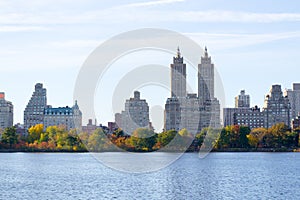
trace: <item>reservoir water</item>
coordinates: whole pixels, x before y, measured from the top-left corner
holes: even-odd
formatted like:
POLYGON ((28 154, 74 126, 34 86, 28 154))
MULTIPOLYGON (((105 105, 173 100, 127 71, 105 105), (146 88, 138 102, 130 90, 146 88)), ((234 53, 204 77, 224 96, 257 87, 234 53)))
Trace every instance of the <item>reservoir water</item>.
MULTIPOLYGON (((188 153, 167 167, 154 172, 144 173, 131 173, 121 172, 107 167, 102 164, 89 153, 0 153, 0 199, 71 199, 138 199, 222 199, 300 199, 300 153, 210 153, 205 159, 200 159, 196 153, 188 153)), ((169 153, 159 153, 152 155, 161 158, 171 156, 169 153)), ((122 157, 122 153, 105 153, 107 157, 117 155, 122 157)))

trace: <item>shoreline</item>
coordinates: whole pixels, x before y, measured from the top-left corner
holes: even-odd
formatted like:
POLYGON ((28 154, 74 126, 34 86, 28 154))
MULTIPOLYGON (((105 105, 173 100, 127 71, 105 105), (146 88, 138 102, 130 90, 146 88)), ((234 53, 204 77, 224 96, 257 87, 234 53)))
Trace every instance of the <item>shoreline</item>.
MULTIPOLYGON (((13 149, 0 149, 0 153, 120 153, 124 152, 137 153, 147 153, 156 152, 158 151, 100 151, 96 152, 90 151, 81 151, 61 150, 57 151, 57 150, 25 150, 13 149)), ((209 152, 216 153, 300 153, 300 149, 276 149, 272 148, 268 149, 261 148, 259 149, 214 149, 209 152)), ((180 151, 160 151, 158 152, 166 153, 183 153, 180 151)), ((199 153, 199 151, 187 151, 184 153, 199 153)))

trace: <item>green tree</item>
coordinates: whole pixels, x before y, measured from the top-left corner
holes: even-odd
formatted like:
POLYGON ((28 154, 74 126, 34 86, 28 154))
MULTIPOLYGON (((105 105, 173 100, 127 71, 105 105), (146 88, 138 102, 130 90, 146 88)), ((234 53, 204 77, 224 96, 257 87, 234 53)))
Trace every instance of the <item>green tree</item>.
POLYGON ((102 129, 99 128, 97 129, 90 135, 88 139, 88 143, 87 146, 88 150, 93 151, 100 151, 104 149, 104 145, 106 142, 106 137, 102 129))
POLYGON ((158 134, 157 138, 157 142, 159 142, 161 146, 165 146, 171 142, 177 134, 177 131, 173 130, 168 130, 170 131, 163 132, 159 134, 158 134))
POLYGON ((119 128, 117 129, 112 133, 118 138, 119 137, 124 137, 125 135, 124 131, 120 128, 119 128))
POLYGON ((136 150, 142 150, 151 151, 153 147, 156 142, 157 134, 153 131, 147 128, 139 128, 135 130, 129 140, 131 145, 135 147, 136 150))
POLYGON ((200 148, 200 147, 208 149, 214 148, 217 143, 221 133, 222 129, 216 129, 208 127, 209 128, 203 128, 200 133, 196 134, 194 143, 196 146, 196 150, 199 150, 200 148))
POLYGON ((239 147, 242 148, 248 148, 249 146, 247 135, 251 132, 251 129, 247 126, 240 126, 239 131, 239 147))
POLYGON ((12 145, 16 144, 18 140, 18 137, 16 133, 16 128, 14 127, 10 127, 6 128, 2 134, 1 141, 2 143, 7 144, 12 148, 12 145))
POLYGON ((235 125, 231 125, 233 126, 228 126, 222 129, 220 137, 218 141, 218 148, 245 148, 249 147, 248 139, 247 136, 250 132, 250 129, 247 127, 235 125))

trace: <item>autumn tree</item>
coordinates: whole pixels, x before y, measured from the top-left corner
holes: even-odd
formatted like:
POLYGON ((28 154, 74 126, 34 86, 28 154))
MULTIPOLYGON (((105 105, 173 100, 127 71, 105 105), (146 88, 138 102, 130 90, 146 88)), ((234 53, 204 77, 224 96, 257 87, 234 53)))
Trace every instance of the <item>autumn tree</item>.
POLYGON ((42 133, 44 128, 43 124, 37 124, 33 126, 28 129, 28 135, 27 139, 29 143, 33 143, 34 141, 38 141, 40 139, 41 133, 42 133))
POLYGON ((251 130, 250 134, 247 135, 249 145, 252 147, 256 148, 259 147, 263 147, 264 145, 264 141, 263 141, 265 136, 268 132, 266 128, 255 128, 251 130))

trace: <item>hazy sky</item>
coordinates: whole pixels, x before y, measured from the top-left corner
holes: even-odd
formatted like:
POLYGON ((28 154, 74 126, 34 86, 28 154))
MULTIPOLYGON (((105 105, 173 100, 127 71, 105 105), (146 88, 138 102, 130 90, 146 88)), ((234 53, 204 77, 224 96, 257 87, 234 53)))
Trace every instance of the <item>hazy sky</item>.
MULTIPOLYGON (((35 83, 42 82, 47 89, 48 99, 48 104, 55 106, 73 105, 73 91, 76 78, 82 64, 89 54, 104 41, 117 34, 134 29, 145 28, 162 28, 176 31, 190 37, 202 46, 206 45, 219 73, 222 79, 226 94, 226 106, 234 106, 234 98, 242 88, 251 96, 251 104, 262 106, 264 98, 272 84, 282 84, 282 88, 291 88, 292 82, 300 82, 300 2, 293 0, 215 0, 205 1, 197 0, 111 1, 62 0, 58 1, 48 0, 22 0, 4 1, 0 0, 0 91, 6 92, 6 99, 12 101, 14 105, 14 123, 23 122, 23 111, 34 89, 35 83)), ((99 111, 101 116, 99 121, 105 122, 112 120, 111 116, 99 111)), ((172 55, 168 61, 172 63, 172 55)), ((174 50, 178 46, 174 43, 174 50)))

